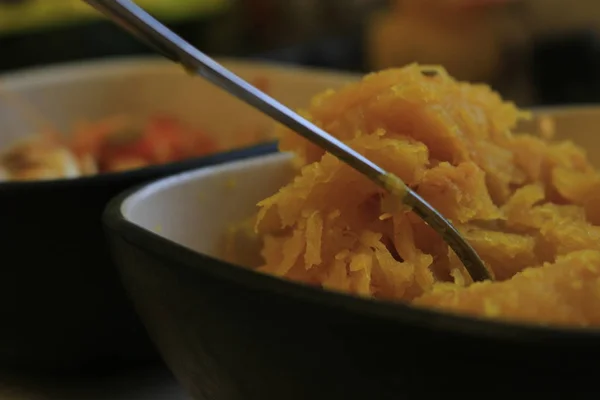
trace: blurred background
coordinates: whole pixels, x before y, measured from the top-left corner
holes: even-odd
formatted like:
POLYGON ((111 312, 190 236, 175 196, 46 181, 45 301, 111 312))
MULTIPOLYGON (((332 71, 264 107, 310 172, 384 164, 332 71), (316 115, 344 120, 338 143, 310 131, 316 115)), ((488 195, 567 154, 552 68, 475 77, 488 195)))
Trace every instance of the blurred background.
MULTIPOLYGON (((599 74, 600 50, 598 35, 600 31, 600 2, 596 0, 387 0, 139 0, 138 4, 145 7, 195 45, 214 55, 250 57, 306 65, 364 72, 414 62, 442 64, 457 78, 488 83, 523 106, 594 102, 600 100, 599 74)), ((0 0, 0 72, 27 67, 94 58, 151 53, 149 49, 98 16, 82 0, 0 0)))

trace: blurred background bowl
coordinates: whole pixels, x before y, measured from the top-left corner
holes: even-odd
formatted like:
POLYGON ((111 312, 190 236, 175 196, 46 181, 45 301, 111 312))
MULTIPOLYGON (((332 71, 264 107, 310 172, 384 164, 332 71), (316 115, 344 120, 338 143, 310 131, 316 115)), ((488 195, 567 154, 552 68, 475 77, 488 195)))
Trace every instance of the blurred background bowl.
MULTIPOLYGON (((185 170, 276 151, 275 144, 267 142, 274 123, 257 112, 198 78, 191 77, 169 62, 152 58, 104 61, 29 70, 0 77, 2 88, 19 95, 64 132, 68 132, 72 123, 82 119, 91 121, 115 114, 124 114, 141 120, 157 113, 172 116, 191 126, 200 128, 232 150, 187 161, 129 171, 68 180, 1 183, 0 188, 0 219, 4 233, 0 274, 0 367, 60 371, 117 367, 139 362, 156 361, 158 357, 128 302, 106 248, 101 225, 101 212, 110 198, 133 185, 185 170), (257 130, 263 132, 262 139, 239 137, 257 130)), ((244 78, 266 82, 271 93, 285 104, 295 108, 305 104, 314 93, 339 85, 353 78, 349 75, 294 69, 265 64, 224 60, 225 64, 244 78)), ((8 104, 0 106, 0 148, 35 133, 35 127, 8 104)))
MULTIPOLYGON (((253 266, 261 246, 250 241, 240 259, 225 253, 224 241, 232 226, 255 214, 257 202, 273 194, 293 176, 289 154, 276 154, 176 175, 121 195, 109 204, 104 217, 113 253, 137 310, 171 370, 196 399, 264 400, 434 398, 436 394, 469 393, 492 390, 496 393, 550 393, 559 397, 569 397, 575 390, 585 394, 595 390, 595 368, 590 367, 600 355, 600 330, 553 328, 479 320, 396 304, 363 299, 291 282, 238 267, 234 263, 253 266)), ((537 115, 553 118, 558 138, 570 138, 591 151, 600 149, 600 107, 544 110, 537 115)), ((548 124, 540 118, 521 128, 534 132, 548 124)))

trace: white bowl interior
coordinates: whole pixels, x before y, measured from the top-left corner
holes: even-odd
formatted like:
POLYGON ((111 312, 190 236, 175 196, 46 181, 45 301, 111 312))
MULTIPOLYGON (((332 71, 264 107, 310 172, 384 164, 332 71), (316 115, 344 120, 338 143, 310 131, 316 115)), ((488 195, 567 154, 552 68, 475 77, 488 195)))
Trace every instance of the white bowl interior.
MULTIPOLYGON (((189 76, 178 66, 159 58, 134 58, 103 61, 98 61, 35 69, 1 76, 0 83, 2 90, 18 95, 62 132, 68 132, 75 121, 95 121, 108 116, 126 114, 139 121, 157 113, 165 113, 201 129, 214 136, 225 146, 236 142, 234 136, 245 129, 272 129, 273 124, 260 113, 198 77, 189 76)), ((232 60, 223 60, 224 64, 240 76, 250 81, 267 77, 271 94, 285 105, 294 108, 305 106, 314 94, 329 88, 336 88, 356 78, 353 75, 232 60)), ((39 129, 5 96, 0 96, 0 148, 9 144, 20 138, 36 133, 39 129)))
MULTIPOLYGON (((231 261, 231 254, 224 254, 223 239, 228 233, 231 227, 256 213, 257 202, 273 194, 284 184, 289 182, 294 173, 291 167, 289 154, 275 154, 186 173, 158 181, 133 194, 122 204, 122 211, 126 219, 141 227, 154 232, 165 238, 207 255, 231 261)), ((599 136, 600 108, 557 110, 549 112, 555 116, 558 137, 569 138, 591 150, 600 148, 599 136)), ((259 251, 255 243, 256 248, 246 247, 246 253, 234 260, 246 265, 252 265, 259 251)), ((531 131, 537 129, 535 123, 526 127, 531 131)), ((592 157, 597 166, 600 167, 600 159, 592 157)))
MULTIPOLYGON (((199 252, 216 257, 234 261, 231 254, 224 254, 224 241, 230 229, 256 212, 256 204, 261 200, 273 194, 282 186, 287 183, 294 174, 289 153, 278 153, 202 169, 164 179, 148 186, 130 196, 122 205, 122 212, 126 219, 145 229, 155 232, 163 237, 199 252)), ((259 249, 248 249, 247 259, 256 259, 259 249)))

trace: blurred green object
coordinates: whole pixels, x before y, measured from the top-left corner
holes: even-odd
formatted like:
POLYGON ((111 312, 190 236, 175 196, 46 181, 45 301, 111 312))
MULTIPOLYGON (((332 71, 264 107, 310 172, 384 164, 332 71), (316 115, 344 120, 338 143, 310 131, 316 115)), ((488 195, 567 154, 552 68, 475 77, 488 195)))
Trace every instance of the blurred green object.
MULTIPOLYGON (((0 35, 12 33, 19 33, 37 30, 45 27, 72 24, 79 24, 98 19, 102 17, 84 2, 80 0, 0 0, 0 35)), ((178 21, 190 18, 202 17, 223 11, 232 5, 232 0, 137 0, 138 4, 162 19, 168 21, 178 21)))

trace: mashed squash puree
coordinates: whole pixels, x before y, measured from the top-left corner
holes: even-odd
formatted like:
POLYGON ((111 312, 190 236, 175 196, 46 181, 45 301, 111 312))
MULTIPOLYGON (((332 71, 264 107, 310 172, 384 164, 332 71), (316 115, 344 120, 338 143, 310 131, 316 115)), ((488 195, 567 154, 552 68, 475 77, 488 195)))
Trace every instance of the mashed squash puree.
POLYGON ((439 236, 407 209, 394 204, 389 195, 362 175, 289 130, 280 131, 280 150, 294 152, 298 172, 294 179, 272 196, 260 202, 255 228, 262 241, 262 272, 360 296, 399 301, 473 315, 546 324, 600 325, 600 213, 597 205, 600 198, 600 175, 590 164, 583 149, 570 142, 516 132, 517 122, 530 116, 485 86, 457 82, 441 68, 413 65, 372 74, 336 92, 330 90, 315 97, 303 115, 401 179, 452 221, 479 253, 497 281, 473 284, 460 262, 439 236))

